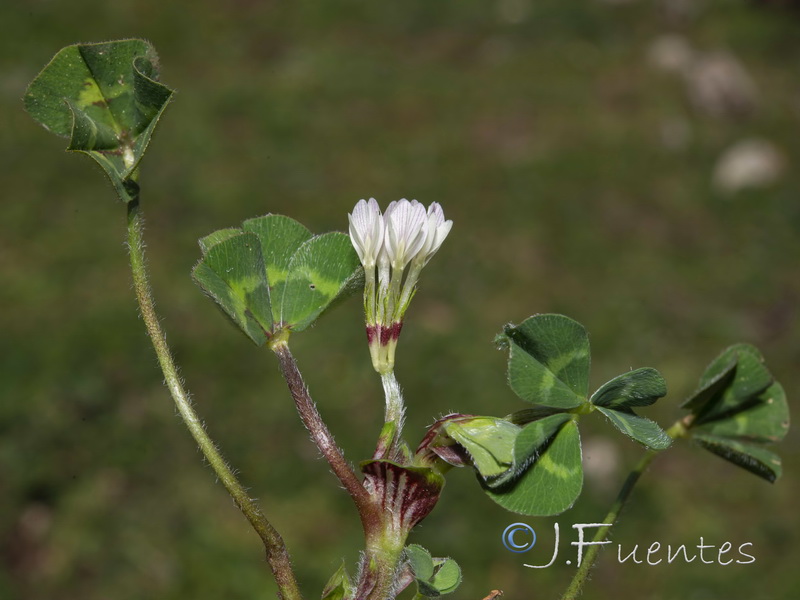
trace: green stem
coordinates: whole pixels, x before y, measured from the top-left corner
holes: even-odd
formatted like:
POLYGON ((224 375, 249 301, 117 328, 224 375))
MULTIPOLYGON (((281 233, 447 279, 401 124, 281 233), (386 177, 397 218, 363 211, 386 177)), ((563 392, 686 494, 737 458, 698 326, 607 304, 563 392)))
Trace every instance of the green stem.
POLYGON ((262 540, 266 550, 266 557, 278 586, 279 596, 284 600, 301 600, 302 596, 295 577, 284 541, 237 479, 208 435, 201 421, 192 407, 189 395, 183 386, 158 318, 148 280, 144 254, 143 221, 138 199, 128 202, 128 247, 135 291, 144 323, 154 348, 167 385, 180 415, 212 468, 241 511, 262 540))
MULTIPOLYGON (((616 522, 620 513, 630 496, 635 486, 652 461, 661 451, 648 450, 636 466, 629 474, 610 510, 602 522, 607 525, 598 529, 592 541, 593 543, 586 552, 581 563, 561 600, 574 600, 579 597, 591 569, 596 561, 601 545, 597 544, 605 540, 611 528, 616 522)), ((665 432, 673 439, 685 436, 687 431, 686 421, 679 420, 665 432)))

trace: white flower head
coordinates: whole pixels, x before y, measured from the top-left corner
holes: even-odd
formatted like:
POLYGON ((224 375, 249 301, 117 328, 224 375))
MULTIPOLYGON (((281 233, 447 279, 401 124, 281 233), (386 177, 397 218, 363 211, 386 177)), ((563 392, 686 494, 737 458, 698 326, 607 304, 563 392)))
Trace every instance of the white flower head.
POLYGON ((384 242, 385 249, 393 269, 404 269, 407 264, 417 256, 426 241, 428 230, 426 212, 424 206, 415 200, 409 201, 405 199, 390 203, 383 216, 386 229, 384 242))
POLYGON ((382 249, 384 240, 384 223, 378 203, 374 198, 370 198, 368 202, 362 199, 355 206, 352 213, 348 214, 350 239, 364 268, 371 268, 375 266, 378 256, 382 249))
POLYGON ((453 224, 452 220, 445 220, 443 211, 441 207, 438 203, 434 202, 428 207, 427 216, 427 232, 425 242, 419 252, 417 258, 422 261, 423 267, 430 259, 439 249, 449 233, 453 224))

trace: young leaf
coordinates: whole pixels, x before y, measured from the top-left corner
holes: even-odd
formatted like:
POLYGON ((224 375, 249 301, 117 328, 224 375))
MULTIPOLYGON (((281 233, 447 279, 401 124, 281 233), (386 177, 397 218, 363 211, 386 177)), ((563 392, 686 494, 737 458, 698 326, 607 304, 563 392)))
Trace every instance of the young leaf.
MULTIPOLYGON (((572 506, 580 493, 583 481, 580 440, 576 423, 571 420, 564 424, 548 445, 540 453, 533 464, 508 486, 500 489, 491 489, 487 487, 485 491, 490 498, 509 511, 531 516, 548 516, 560 513, 572 506)), ((529 447, 521 442, 519 450, 521 463, 529 451, 529 447)))
POLYGON ((434 574, 434 562, 429 552, 421 546, 416 544, 410 544, 405 549, 405 555, 414 576, 418 580, 428 580, 432 578, 434 574))
POLYGON ((201 260, 193 269, 193 278, 206 294, 216 301, 225 313, 258 345, 263 345, 267 338, 267 333, 272 330, 272 317, 269 294, 259 240, 255 235, 247 233, 230 237, 209 248, 201 260))
POLYGON ((590 351, 587 333, 579 323, 562 315, 544 314, 531 317, 519 325, 506 327, 505 334, 510 341, 510 352, 508 370, 509 383, 516 394, 524 400, 545 406, 567 409, 576 407, 584 402, 588 393, 588 382, 590 363, 590 351))
POLYGON ((782 475, 781 459, 775 454, 759 446, 722 437, 700 433, 696 433, 692 436, 700 445, 715 454, 773 483, 782 475))
POLYGON ((363 285, 363 274, 358 257, 347 235, 336 232, 317 236, 307 241, 292 255, 281 300, 280 325, 298 331, 305 329, 325 310, 363 285))
POLYGON ((405 556, 417 584, 418 593, 423 596, 432 598, 453 592, 461 582, 461 570, 457 563, 449 558, 432 558, 429 552, 421 546, 414 544, 405 547, 405 556))
POLYGON ((32 117, 50 131, 71 139, 67 150, 85 153, 98 162, 110 179, 121 199, 127 203, 139 195, 134 175, 155 128, 173 93, 169 88, 157 82, 157 56, 153 47, 146 40, 130 39, 103 43, 71 45, 59 51, 27 89, 24 100, 26 109, 32 117))
POLYGON ((657 423, 649 419, 637 415, 630 409, 615 410, 610 408, 600 406, 596 407, 622 432, 640 443, 654 450, 662 450, 671 446, 672 440, 657 423))
POLYGON ((520 432, 520 428, 505 420, 493 417, 465 417, 460 419, 447 422, 443 427, 446 434, 463 447, 470 455, 473 465, 484 479, 496 477, 507 471, 514 461, 514 447, 516 436, 520 432))
POLYGON ((658 371, 652 368, 642 368, 622 374, 601 386, 592 396, 589 401, 599 407, 604 407, 618 410, 631 407, 651 405, 667 393, 666 383, 658 371))
POLYGON ((346 570, 344 560, 341 565, 325 585, 321 596, 321 600, 341 600, 350 599, 352 592, 352 583, 346 570))
POLYGON ((460 567, 453 559, 449 558, 440 559, 434 559, 435 574, 427 580, 419 578, 417 580, 418 590, 421 595, 432 598, 451 593, 457 589, 461 582, 462 576, 460 567))

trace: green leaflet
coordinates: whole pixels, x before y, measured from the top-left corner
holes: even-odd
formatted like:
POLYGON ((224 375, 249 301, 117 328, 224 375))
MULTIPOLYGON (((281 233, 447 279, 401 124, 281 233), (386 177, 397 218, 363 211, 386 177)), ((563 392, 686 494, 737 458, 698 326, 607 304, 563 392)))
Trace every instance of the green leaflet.
MULTIPOLYGON (((580 493, 583 481, 580 441, 577 425, 574 421, 570 420, 561 427, 550 443, 540 450, 533 463, 515 480, 500 490, 490 489, 485 490, 488 496, 497 503, 512 512, 533 516, 547 516, 560 513, 572 506, 580 493)), ((526 440, 519 442, 519 448, 515 447, 515 459, 519 458, 520 463, 524 461, 526 456, 530 457, 530 448, 526 440)))
POLYGON ((338 300, 350 294, 363 286, 363 272, 357 255, 348 236, 342 233, 334 232, 313 237, 303 244, 292 257, 289 263, 289 269, 281 299, 280 325, 299 331, 309 326, 319 315, 322 311, 330 307, 338 300))
POLYGON ((590 353, 588 337, 585 329, 577 322, 562 315, 543 314, 530 317, 518 326, 507 326, 504 332, 510 342, 508 373, 509 384, 517 395, 524 400, 545 406, 567 409, 574 408, 584 403, 588 392, 588 380, 590 364, 590 353))
POLYGON ((259 239, 253 234, 244 234, 240 233, 210 247, 201 261, 193 270, 193 277, 208 296, 215 300, 229 318, 242 329, 247 336, 260 346, 266 341, 268 333, 272 330, 272 315, 263 259, 261 255, 259 239))
POLYGON ((660 426, 651 420, 637 415, 630 409, 624 410, 618 410, 602 407, 597 408, 623 433, 642 444, 654 450, 662 450, 667 448, 671 445, 672 440, 660 426))
POLYGON ((715 436, 702 433, 697 433, 693 435, 694 440, 707 450, 773 483, 782 475, 782 469, 781 460, 777 455, 762 447, 728 438, 715 436))
POLYGON ((599 388, 590 398, 590 402, 599 407, 604 407, 617 410, 640 406, 647 406, 653 404, 667 393, 666 383, 658 371, 652 368, 641 368, 623 374, 611 380, 599 388))
POLYGON ((194 280, 256 344, 261 345, 279 331, 301 331, 310 325, 326 310, 362 285, 363 272, 356 254, 346 234, 330 233, 314 236, 298 222, 282 215, 269 215, 244 222, 242 229, 230 228, 217 231, 199 240, 203 256, 192 272, 194 280))
POLYGON ((514 445, 512 465, 501 476, 486 480, 487 485, 493 489, 502 488, 516 479, 535 463, 540 454, 546 451, 548 444, 564 424, 573 419, 570 414, 560 413, 539 419, 526 425, 516 437, 514 445))
POLYGON ((788 431, 790 418, 788 405, 783 387, 776 382, 758 396, 757 402, 732 415, 727 418, 716 421, 710 421, 695 427, 694 431, 705 432, 713 435, 739 439, 752 442, 767 444, 777 443, 785 437, 788 431))
POLYGON ((432 598, 451 593, 460 585, 462 576, 460 566, 452 558, 432 558, 429 552, 421 546, 414 544, 405 547, 405 555, 416 581, 419 594, 428 597, 432 598))
POLYGON ((138 197, 138 186, 135 181, 136 170, 146 150, 156 126, 174 92, 158 82, 158 59, 154 49, 146 40, 130 39, 103 43, 71 45, 60 50, 28 87, 24 99, 26 109, 33 118, 53 133, 70 138, 68 150, 88 154, 103 168, 123 201, 128 202, 138 197))
POLYGON ((736 412, 749 403, 756 401, 757 397, 773 383, 773 377, 764 365, 764 360, 761 354, 755 347, 745 344, 739 344, 728 348, 710 364, 701 378, 699 390, 701 396, 706 398, 702 404, 696 400, 698 393, 683 405, 696 415, 697 423, 712 421, 736 412), (735 360, 736 364, 726 377, 718 378, 717 372, 728 372, 730 361, 735 360), (702 392, 712 385, 716 393, 702 392))

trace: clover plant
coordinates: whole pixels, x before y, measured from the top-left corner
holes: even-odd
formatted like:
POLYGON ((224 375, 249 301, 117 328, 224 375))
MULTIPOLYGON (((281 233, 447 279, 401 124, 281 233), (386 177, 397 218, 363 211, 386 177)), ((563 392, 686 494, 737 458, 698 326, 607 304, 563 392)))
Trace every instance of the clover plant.
MULTIPOLYGON (((603 541, 636 482, 652 459, 683 438, 773 483, 781 474, 780 458, 765 447, 780 441, 787 433, 789 417, 785 394, 755 347, 740 343, 724 350, 700 376, 697 390, 681 407, 688 413, 666 430, 640 413, 667 394, 667 383, 656 369, 645 366, 623 373, 592 391, 589 385, 591 350, 587 331, 578 322, 559 314, 535 314, 520 322, 503 326, 495 343, 508 354, 507 382, 519 399, 519 410, 507 415, 449 414, 435 420, 421 439, 409 442, 402 429, 406 406, 394 369, 405 314, 414 297, 421 274, 454 227, 438 203, 424 204, 403 199, 381 208, 375 199, 357 201, 348 218, 349 233, 314 233, 290 217, 270 213, 211 233, 199 240, 200 253, 192 274, 194 281, 256 348, 274 353, 300 418, 358 511, 366 542, 358 565, 340 566, 320 594, 324 600, 388 600, 410 587, 416 598, 434 598, 455 591, 463 577, 455 558, 439 557, 407 539, 439 502, 448 472, 455 467, 474 469, 477 490, 508 511, 529 516, 553 516, 570 508, 581 493, 583 482, 579 425, 584 418, 604 417, 612 427, 639 443, 646 451, 594 538, 603 541), (354 466, 345 457, 312 400, 289 346, 294 336, 303 333, 330 308, 363 289, 366 337, 372 363, 385 391, 385 419, 376 439, 375 452, 354 466)), ((223 485, 262 540, 280 599, 299 600, 302 596, 285 542, 224 460, 193 407, 170 352, 153 303, 144 257, 139 178, 140 163, 173 92, 158 81, 158 58, 147 41, 132 39, 93 44, 75 44, 60 51, 29 86, 24 101, 28 113, 48 130, 69 138, 68 150, 87 154, 101 166, 127 210, 129 258, 141 314, 178 411, 223 485)), ((591 547, 563 598, 576 598, 596 557, 598 546, 591 547)))

